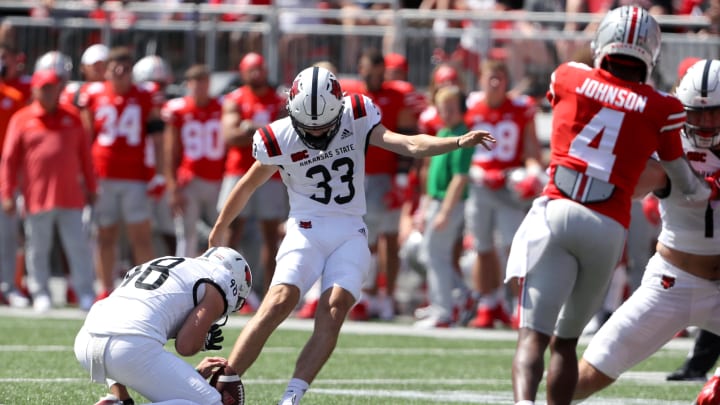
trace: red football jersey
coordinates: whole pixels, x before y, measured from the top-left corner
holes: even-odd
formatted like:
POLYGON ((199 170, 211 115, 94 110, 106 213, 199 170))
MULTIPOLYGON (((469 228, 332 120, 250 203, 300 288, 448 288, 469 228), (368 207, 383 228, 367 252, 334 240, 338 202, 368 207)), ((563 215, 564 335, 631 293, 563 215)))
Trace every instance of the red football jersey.
MULTIPOLYGON (((255 126, 259 128, 269 124, 277 119, 280 113, 285 107, 285 99, 279 95, 274 91, 270 91, 266 94, 260 97, 253 92, 249 86, 245 85, 224 96, 228 99, 233 101, 237 106, 241 120, 252 120, 255 126)), ((247 172, 255 160, 252 154, 252 146, 238 147, 230 146, 227 153, 227 157, 225 165, 225 172, 229 175, 241 175, 247 172)), ((280 178, 277 172, 273 177, 280 178)))
POLYGON ((89 85, 79 98, 79 107, 89 109, 94 118, 93 128, 94 136, 92 147, 93 162, 99 178, 106 178, 132 180, 145 180, 149 179, 146 158, 146 124, 152 110, 159 106, 151 93, 136 86, 132 86, 126 94, 122 95, 115 93, 110 82, 96 82, 89 85))
POLYGON ((524 136, 525 126, 535 118, 536 106, 532 98, 523 95, 512 99, 508 98, 498 108, 490 108, 484 98, 478 101, 466 114, 466 121, 469 128, 473 130, 485 130, 491 133, 496 139, 494 147, 490 150, 477 146, 471 163, 486 170, 491 169, 505 170, 523 165, 523 152, 525 147, 524 136))
POLYGON ((444 127, 444 123, 438 113, 437 108, 433 105, 429 105, 420 115, 418 121, 418 126, 419 132, 431 135, 436 135, 438 131, 444 127))
POLYGON ((211 99, 208 105, 201 107, 197 105, 192 97, 187 96, 168 101, 162 109, 162 116, 167 125, 177 128, 180 135, 179 144, 182 157, 177 172, 178 183, 186 182, 196 176, 209 181, 219 181, 223 177, 226 148, 220 129, 220 121, 223 108, 217 99, 211 99))
POLYGON ((31 80, 31 76, 27 75, 23 75, 5 81, 5 84, 18 90, 23 95, 24 103, 28 103, 32 100, 31 80))
POLYGON ((615 189, 610 198, 604 201, 586 204, 590 208, 615 219, 626 227, 629 223, 632 194, 649 157, 656 151, 661 160, 673 160, 683 155, 680 133, 686 118, 682 104, 673 96, 659 92, 645 84, 624 81, 601 69, 593 69, 583 64, 570 62, 559 66, 553 73, 548 97, 553 108, 551 143, 550 181, 543 194, 553 198, 567 198, 555 185, 553 178, 558 165, 564 166, 614 185, 615 189))

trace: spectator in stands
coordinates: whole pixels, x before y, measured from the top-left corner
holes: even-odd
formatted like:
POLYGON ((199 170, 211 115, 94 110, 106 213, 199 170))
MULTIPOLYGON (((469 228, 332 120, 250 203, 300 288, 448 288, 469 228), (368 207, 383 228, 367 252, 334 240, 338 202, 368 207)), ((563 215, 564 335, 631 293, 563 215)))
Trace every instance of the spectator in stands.
MULTIPOLYGON (((427 187, 428 202, 425 208, 425 224, 420 256, 426 266, 429 306, 425 312, 426 317, 416 322, 414 326, 425 328, 448 327, 454 324, 453 311, 453 289, 458 281, 453 254, 455 242, 460 239, 463 230, 465 202, 467 195, 468 172, 474 149, 460 149, 446 154, 435 156, 430 159, 427 187)), ((469 131, 464 121, 465 103, 464 96, 458 86, 445 86, 436 93, 434 103, 438 109, 439 114, 445 124, 436 136, 440 138, 459 136, 469 131)), ((467 290, 461 278, 459 282, 462 289, 467 290)))
MULTIPOLYGON (((222 207, 235 185, 255 162, 252 152, 252 137, 256 130, 263 127, 286 114, 285 101, 268 82, 266 64, 262 55, 255 53, 249 53, 244 56, 239 65, 239 71, 244 85, 224 97, 221 123, 222 133, 228 148, 224 177, 218 201, 218 212, 222 207)), ((238 247, 246 222, 252 219, 259 221, 262 240, 259 266, 251 266, 255 269, 263 269, 263 277, 256 276, 256 280, 263 278, 262 289, 257 289, 262 295, 267 290, 275 268, 275 256, 280 240, 279 225, 287 216, 288 209, 286 191, 278 173, 272 179, 259 188, 233 223, 227 244, 232 247, 238 247)), ((248 301, 248 307, 255 309, 257 302, 252 297, 248 301)))
POLYGON ((483 63, 480 81, 484 97, 467 112, 466 118, 471 128, 487 130, 498 134, 497 147, 490 151, 477 150, 473 158, 470 174, 471 182, 466 221, 477 255, 473 270, 473 288, 479 295, 477 314, 471 325, 480 328, 492 328, 497 319, 510 327, 511 322, 504 304, 506 292, 502 282, 504 266, 513 237, 522 220, 531 200, 539 193, 542 187, 544 174, 534 120, 536 109, 534 101, 528 96, 513 97, 508 94, 509 72, 507 64, 501 61, 488 60, 483 63), (509 183, 510 171, 523 168, 527 174, 520 183, 509 183))
MULTIPOLYGON (((109 54, 106 75, 107 81, 92 83, 80 97, 79 104, 84 126, 93 139, 92 146, 93 164, 100 180, 99 195, 94 207, 94 218, 97 222, 97 232, 98 260, 96 270, 101 289, 98 298, 105 298, 114 288, 114 270, 120 222, 124 223, 134 262, 145 262, 153 257, 151 217, 148 175, 145 163, 147 142, 160 143, 164 124, 161 120, 159 111, 162 100, 153 97, 151 93, 133 84, 131 75, 132 59, 129 49, 123 47, 112 48, 109 54)), ((160 144, 154 150, 159 154, 163 150, 160 144)), ((162 157, 156 156, 156 162, 162 166, 162 157)))
MULTIPOLYGON (((22 292, 20 292, 15 284, 16 258, 18 243, 18 213, 0 210, 0 302, 16 307, 24 307, 29 305, 29 301, 22 292)), ((0 42, 0 154, 2 154, 6 133, 11 116, 26 104, 24 95, 17 89, 8 85, 5 80, 8 73, 7 60, 12 58, 12 54, 8 51, 9 47, 0 42)), ((14 190, 11 198, 15 198, 14 190)))
POLYGON ((185 73, 187 96, 170 100, 163 108, 162 115, 165 122, 165 176, 167 180, 167 191, 174 216, 177 239, 177 256, 196 256, 199 249, 198 230, 198 220, 206 221, 210 227, 215 222, 217 215, 217 206, 224 168, 226 149, 220 126, 222 106, 219 100, 209 96, 209 69, 204 65, 193 65, 185 73))
POLYGON ((59 104, 59 96, 64 81, 55 70, 40 70, 33 73, 32 82, 34 102, 15 113, 11 119, 0 166, 0 180, 3 209, 7 215, 14 215, 16 210, 14 194, 17 186, 22 189, 27 215, 24 222, 26 240, 28 284, 33 300, 33 308, 40 313, 52 308, 48 282, 50 275, 50 252, 52 244, 53 231, 56 226, 70 265, 72 286, 78 295, 80 308, 87 311, 94 301, 92 259, 91 251, 83 230, 82 211, 85 204, 94 202, 97 186, 90 156, 89 141, 79 118, 73 109, 68 109, 59 104))

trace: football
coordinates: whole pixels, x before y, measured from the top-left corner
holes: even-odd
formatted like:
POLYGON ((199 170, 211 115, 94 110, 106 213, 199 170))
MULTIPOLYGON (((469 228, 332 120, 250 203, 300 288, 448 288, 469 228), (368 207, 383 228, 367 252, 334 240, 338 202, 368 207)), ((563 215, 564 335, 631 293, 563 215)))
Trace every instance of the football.
POLYGON ((221 394, 223 405, 244 405, 245 394, 243 385, 240 378, 235 371, 229 366, 219 368, 212 376, 209 383, 221 394))

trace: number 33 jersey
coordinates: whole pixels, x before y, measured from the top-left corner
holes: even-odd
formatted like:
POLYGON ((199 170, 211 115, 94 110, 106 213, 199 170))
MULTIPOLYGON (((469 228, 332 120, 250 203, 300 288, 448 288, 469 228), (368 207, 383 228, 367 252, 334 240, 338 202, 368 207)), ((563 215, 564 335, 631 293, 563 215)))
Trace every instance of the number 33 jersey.
POLYGON ((354 94, 345 98, 340 128, 338 132, 324 151, 309 148, 302 141, 292 125, 289 117, 274 122, 256 131, 253 140, 253 156, 264 165, 277 165, 288 191, 290 210, 289 217, 300 218, 324 216, 362 216, 366 213, 365 190, 365 155, 368 145, 370 132, 380 123, 381 115, 376 105, 368 97, 354 94))
POLYGON ((94 304, 86 317, 85 326, 90 333, 105 335, 137 335, 150 337, 164 344, 170 339, 175 337, 188 315, 201 300, 208 288, 217 288, 225 298, 227 308, 227 298, 238 294, 237 288, 233 288, 235 283, 231 272, 220 266, 203 259, 165 256, 135 267, 129 271, 118 288, 114 290, 110 296, 94 304))
MULTIPOLYGON (((550 181, 543 194, 553 198, 568 198, 556 186, 554 179, 558 164, 585 175, 581 179, 593 181, 597 179, 613 185, 615 190, 607 200, 586 204, 589 208, 615 219, 627 228, 629 223, 631 199, 635 187, 649 157, 656 151, 661 160, 673 160, 683 155, 680 133, 686 118, 682 104, 673 96, 660 92, 645 84, 622 80, 601 69, 594 69, 583 64, 571 62, 560 65, 552 75, 548 97, 553 109, 553 116, 551 142, 550 181)), ((586 181, 576 181, 576 189, 589 185, 586 181)))

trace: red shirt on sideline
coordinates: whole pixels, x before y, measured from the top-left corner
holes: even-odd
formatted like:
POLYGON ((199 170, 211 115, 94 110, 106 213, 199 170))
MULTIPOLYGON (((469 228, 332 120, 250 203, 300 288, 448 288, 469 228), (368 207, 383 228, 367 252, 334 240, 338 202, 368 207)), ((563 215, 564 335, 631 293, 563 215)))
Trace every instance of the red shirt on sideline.
POLYGON ((54 113, 47 113, 37 101, 25 107, 14 114, 10 121, 0 166, 0 193, 4 199, 11 199, 19 181, 25 200, 25 209, 30 215, 58 208, 81 208, 86 204, 85 191, 96 192, 97 186, 93 171, 88 139, 78 114, 60 105, 54 113))

